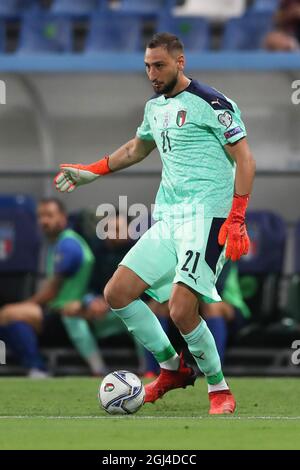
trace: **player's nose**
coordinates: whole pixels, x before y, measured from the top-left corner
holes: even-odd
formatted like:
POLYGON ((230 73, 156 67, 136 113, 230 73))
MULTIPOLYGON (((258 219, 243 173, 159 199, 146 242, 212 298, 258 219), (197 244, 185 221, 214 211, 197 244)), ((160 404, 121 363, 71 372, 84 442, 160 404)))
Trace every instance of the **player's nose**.
POLYGON ((150 80, 152 83, 156 81, 157 80, 157 76, 156 72, 152 69, 152 70, 150 69, 148 73, 148 76, 150 80))
POLYGON ((157 77, 153 74, 149 74, 149 76, 148 76, 150 80, 152 83, 153 85, 157 79, 157 77))

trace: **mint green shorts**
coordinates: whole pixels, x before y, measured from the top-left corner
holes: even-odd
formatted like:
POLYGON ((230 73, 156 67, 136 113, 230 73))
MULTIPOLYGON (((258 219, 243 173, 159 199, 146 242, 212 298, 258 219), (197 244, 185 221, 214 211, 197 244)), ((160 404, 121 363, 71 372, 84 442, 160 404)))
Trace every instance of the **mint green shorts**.
POLYGON ((145 292, 160 303, 167 301, 171 295, 173 284, 181 282, 190 287, 199 294, 200 298, 206 302, 216 302, 221 300, 215 286, 226 260, 224 248, 218 244, 218 235, 220 227, 225 220, 224 218, 204 218, 199 222, 194 219, 181 223, 169 222, 162 220, 157 222, 143 235, 122 260, 120 264, 127 267, 136 273, 149 287, 145 292))

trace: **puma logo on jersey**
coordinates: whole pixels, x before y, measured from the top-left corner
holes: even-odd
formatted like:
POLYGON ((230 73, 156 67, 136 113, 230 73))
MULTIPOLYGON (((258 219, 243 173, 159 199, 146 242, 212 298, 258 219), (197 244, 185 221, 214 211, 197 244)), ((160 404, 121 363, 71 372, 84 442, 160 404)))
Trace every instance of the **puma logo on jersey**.
POLYGON ((188 276, 194 280, 195 284, 197 284, 197 280, 201 277, 199 276, 195 278, 192 274, 188 274, 188 276))

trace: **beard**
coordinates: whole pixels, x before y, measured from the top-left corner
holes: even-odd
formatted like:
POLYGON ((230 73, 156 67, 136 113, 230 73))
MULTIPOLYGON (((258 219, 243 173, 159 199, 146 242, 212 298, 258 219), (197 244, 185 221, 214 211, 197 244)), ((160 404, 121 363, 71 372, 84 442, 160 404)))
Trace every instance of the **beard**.
MULTIPOLYGON (((168 83, 163 86, 159 92, 159 94, 169 94, 173 91, 177 84, 178 78, 178 71, 176 75, 177 76, 174 76, 172 80, 168 83)), ((154 89, 155 91, 155 88, 154 89)))

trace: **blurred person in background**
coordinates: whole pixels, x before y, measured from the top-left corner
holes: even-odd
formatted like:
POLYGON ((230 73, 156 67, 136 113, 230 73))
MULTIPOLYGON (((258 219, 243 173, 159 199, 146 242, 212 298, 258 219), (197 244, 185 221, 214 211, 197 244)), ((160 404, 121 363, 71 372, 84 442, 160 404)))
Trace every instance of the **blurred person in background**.
MULTIPOLYGON (((64 306, 62 313, 66 316, 72 317, 77 316, 82 316, 88 320, 95 337, 99 339, 128 333, 127 328, 121 320, 110 308, 104 298, 103 293, 105 286, 117 268, 121 261, 133 245, 134 241, 129 236, 128 232, 129 220, 126 215, 117 211, 108 217, 106 236, 104 240, 97 239, 91 242, 96 260, 89 288, 89 292, 80 300, 74 301, 69 303, 64 306)), ((150 353, 133 337, 135 345, 136 352, 145 377, 154 377, 159 371, 159 366, 150 353)), ((158 316, 161 323, 166 331, 168 327, 168 310, 167 305, 162 305, 147 296, 146 301, 154 313, 158 316)), ((100 354, 98 347, 93 340, 90 344, 90 338, 86 336, 86 348, 90 350, 94 349, 100 354)), ((104 375, 107 371, 102 357, 103 369, 99 375, 104 375)))
POLYGON ((300 0, 282 0, 274 18, 276 29, 268 34, 265 39, 264 44, 265 48, 271 51, 300 51, 300 0))
MULTIPOLYGON (((88 322, 82 318, 69 318, 61 315, 64 305, 69 302, 81 300, 86 293, 94 262, 94 257, 85 240, 73 231, 67 228, 67 214, 63 205, 58 199, 50 198, 41 201, 38 206, 37 213, 39 225, 48 242, 46 266, 46 281, 39 291, 25 301, 5 305, 0 310, 0 327, 4 327, 16 322, 20 322, 30 325, 38 333, 47 330, 47 323, 52 322, 55 314, 61 318, 68 335, 80 354, 97 373, 102 366, 100 357, 92 351, 85 349, 85 336, 93 337, 89 329, 88 322)), ((40 359, 35 333, 26 339, 30 342, 31 355, 36 357, 35 361, 38 366, 40 359)), ((10 344, 13 350, 18 350, 18 337, 10 334, 10 344)), ((40 374, 38 369, 34 375, 40 374)))
POLYGON ((28 323, 21 321, 17 321, 11 323, 6 326, 0 326, 0 340, 4 342, 7 348, 11 351, 22 367, 28 371, 28 376, 31 378, 44 378, 48 376, 46 369, 44 360, 40 353, 38 343, 37 336, 34 328, 28 323))

